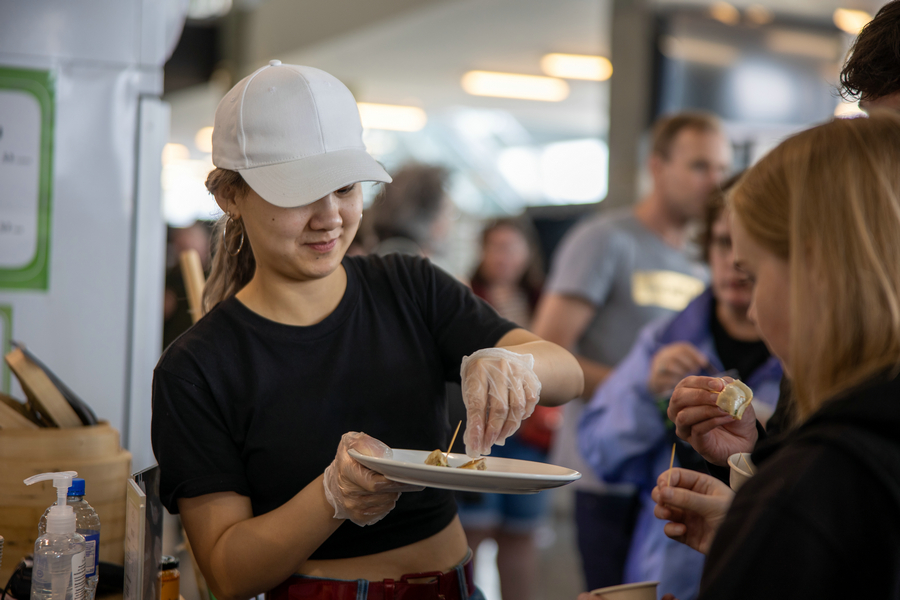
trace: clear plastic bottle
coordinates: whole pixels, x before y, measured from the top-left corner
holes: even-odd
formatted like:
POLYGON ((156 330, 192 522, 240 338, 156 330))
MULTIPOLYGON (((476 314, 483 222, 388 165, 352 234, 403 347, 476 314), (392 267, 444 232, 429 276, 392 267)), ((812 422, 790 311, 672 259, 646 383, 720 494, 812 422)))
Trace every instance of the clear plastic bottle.
POLYGON ((72 532, 59 534, 47 533, 39 537, 35 544, 32 578, 31 600, 84 600, 84 565, 85 549, 84 538, 79 534, 72 532))
POLYGON ((39 481, 52 480, 57 490, 58 501, 49 511, 46 527, 46 532, 39 536, 35 543, 32 576, 31 600, 84 600, 84 592, 85 542, 84 537, 76 532, 76 521, 73 507, 66 505, 66 493, 76 472, 62 472, 37 475, 25 480, 26 484, 30 485, 39 481))
MULTIPOLYGON (((66 504, 73 507, 76 519, 76 532, 82 535, 85 539, 85 587, 84 600, 94 600, 99 577, 100 519, 96 512, 85 499, 85 479, 75 478, 67 493, 66 504)), ((50 511, 49 507, 42 517, 39 524, 39 534, 44 534, 46 530, 47 518, 50 511)))

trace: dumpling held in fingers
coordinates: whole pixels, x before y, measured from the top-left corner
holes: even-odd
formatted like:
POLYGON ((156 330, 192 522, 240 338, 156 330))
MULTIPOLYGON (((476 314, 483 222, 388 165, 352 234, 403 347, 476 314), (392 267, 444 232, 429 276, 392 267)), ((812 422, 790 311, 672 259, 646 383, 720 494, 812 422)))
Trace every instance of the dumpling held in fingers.
POLYGON ((736 380, 726 385, 722 392, 720 392, 716 403, 718 407, 727 412, 735 419, 741 419, 746 407, 751 403, 753 396, 752 390, 745 384, 739 380, 736 380))

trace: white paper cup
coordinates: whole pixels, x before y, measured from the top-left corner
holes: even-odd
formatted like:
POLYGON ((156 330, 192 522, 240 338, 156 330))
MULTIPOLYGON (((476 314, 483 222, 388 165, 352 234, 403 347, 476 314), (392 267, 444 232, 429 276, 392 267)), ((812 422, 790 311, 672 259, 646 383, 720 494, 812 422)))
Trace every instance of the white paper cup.
POLYGON ((750 453, 737 453, 730 456, 727 461, 730 469, 730 474, 729 481, 731 489, 736 492, 740 489, 740 487, 756 473, 756 468, 750 458, 750 453))
POLYGON ((656 600, 658 581, 643 582, 619 585, 592 590, 591 595, 596 596, 605 600, 656 600))

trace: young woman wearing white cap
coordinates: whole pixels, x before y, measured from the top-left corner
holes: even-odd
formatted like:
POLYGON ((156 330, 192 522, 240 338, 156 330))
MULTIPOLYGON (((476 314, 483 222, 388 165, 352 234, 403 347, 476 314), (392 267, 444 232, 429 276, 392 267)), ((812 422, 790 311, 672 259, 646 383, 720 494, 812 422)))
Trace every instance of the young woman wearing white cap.
POLYGON ((171 512, 179 512, 201 569, 218 600, 243 599, 268 590, 271 598, 476 598, 464 536, 450 492, 395 483, 355 462, 348 450, 379 455, 394 447, 431 450, 449 443, 443 384, 461 375, 469 422, 464 438, 470 455, 486 454, 515 430, 538 402, 557 405, 581 394, 583 376, 571 354, 503 320, 463 286, 424 259, 403 256, 345 257, 362 217, 361 181, 390 182, 390 177, 365 151, 358 112, 352 95, 337 79, 319 70, 273 62, 239 82, 219 103, 213 137, 214 170, 206 183, 224 212, 214 265, 203 297, 209 314, 167 349, 154 373, 152 440, 161 469, 160 497, 171 512))

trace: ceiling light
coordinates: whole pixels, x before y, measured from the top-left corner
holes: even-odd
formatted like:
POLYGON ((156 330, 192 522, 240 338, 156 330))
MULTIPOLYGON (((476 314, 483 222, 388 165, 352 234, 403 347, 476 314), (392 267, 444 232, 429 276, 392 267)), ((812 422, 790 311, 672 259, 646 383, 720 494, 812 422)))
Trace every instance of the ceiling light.
POLYGON ((185 145, 178 143, 166 143, 163 148, 161 160, 162 165, 166 166, 175 162, 190 159, 190 151, 185 145))
POLYGON ((544 56, 541 60, 541 69, 548 75, 560 78, 599 81, 609 80, 613 70, 611 62, 607 58, 600 56, 581 55, 552 53, 544 56))
POLYGON ((740 19, 740 14, 737 8, 728 3, 723 1, 719 1, 714 3, 710 8, 710 15, 715 19, 727 25, 735 25, 739 23, 740 19))
POLYGON ((212 153, 212 139, 213 127, 208 126, 202 128, 196 133, 194 141, 197 149, 204 153, 212 153))
POLYGON ((357 104, 364 129, 374 129, 411 132, 419 131, 424 127, 427 121, 427 116, 425 111, 419 107, 369 103, 361 102, 357 104))
POLYGON ((838 8, 833 12, 833 21, 838 28, 853 35, 858 35, 860 31, 873 17, 867 11, 838 8))
POLYGON ((757 4, 748 6, 745 10, 745 16, 749 22, 755 25, 764 25, 772 22, 774 18, 772 12, 764 6, 757 4))
POLYGON ((569 88, 567 83, 561 79, 548 77, 483 71, 469 71, 462 77, 461 84, 466 92, 473 95, 546 101, 554 102, 564 100, 569 95, 569 88))
POLYGON ((738 48, 728 45, 696 38, 665 36, 660 40, 660 50, 664 56, 671 59, 723 67, 732 66, 739 56, 738 48))
POLYGON ((765 41, 766 47, 773 52, 791 55, 802 56, 832 61, 838 57, 839 49, 837 37, 832 37, 784 29, 778 29, 769 32, 766 36, 765 41))

